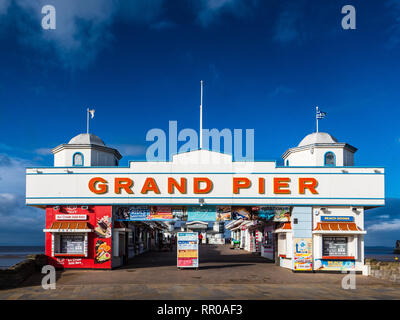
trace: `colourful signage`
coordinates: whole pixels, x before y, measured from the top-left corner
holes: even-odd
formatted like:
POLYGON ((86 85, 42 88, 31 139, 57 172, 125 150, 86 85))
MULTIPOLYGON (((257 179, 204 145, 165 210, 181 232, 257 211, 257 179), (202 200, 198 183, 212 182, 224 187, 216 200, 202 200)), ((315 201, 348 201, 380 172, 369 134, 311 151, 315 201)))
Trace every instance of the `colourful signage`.
POLYGON ((188 221, 216 221, 216 206, 191 206, 187 208, 188 216, 188 221))
POLYGON ((295 238, 294 241, 294 270, 299 271, 312 271, 312 238, 295 238))
POLYGON ((188 267, 197 268, 198 266, 198 232, 178 232, 177 235, 177 268, 184 268, 188 267))
POLYGON ((236 206, 232 206, 232 219, 234 220, 238 220, 242 219, 245 220, 249 220, 251 216, 251 207, 244 207, 236 206))
POLYGON ((326 260, 318 259, 315 264, 316 270, 338 271, 342 271, 353 270, 355 269, 355 260, 326 260))
POLYGON ((231 220, 232 217, 231 206, 217 206, 216 208, 216 212, 217 216, 216 217, 216 221, 224 221, 231 220))
POLYGON ((149 219, 152 220, 168 220, 173 219, 172 207, 164 206, 151 206, 150 210, 150 214, 149 219))
POLYGON ((116 220, 123 221, 140 221, 149 220, 150 212, 149 207, 147 206, 132 206, 130 207, 121 207, 117 209, 116 214, 116 220))

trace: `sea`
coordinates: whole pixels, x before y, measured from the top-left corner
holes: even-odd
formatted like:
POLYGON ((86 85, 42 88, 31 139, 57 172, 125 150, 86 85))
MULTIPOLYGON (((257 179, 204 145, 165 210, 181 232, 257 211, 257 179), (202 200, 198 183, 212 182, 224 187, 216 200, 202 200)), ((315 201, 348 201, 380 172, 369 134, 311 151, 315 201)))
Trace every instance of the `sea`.
MULTIPOLYGON (((0 269, 5 269, 14 265, 26 259, 27 255, 44 253, 45 249, 44 246, 0 246, 0 269)), ((394 248, 390 247, 377 246, 375 247, 365 247, 365 258, 374 258, 381 261, 395 261, 397 257, 400 262, 400 254, 394 254, 393 252, 394 248)))
POLYGON ((26 259, 27 255, 34 254, 40 254, 45 252, 44 246, 0 246, 0 269, 5 269, 14 265, 26 259))
POLYGON ((394 249, 394 247, 387 247, 381 246, 367 247, 366 245, 365 250, 365 258, 373 258, 380 261, 396 261, 396 258, 398 259, 397 261, 400 261, 400 254, 395 254, 393 253, 394 249))

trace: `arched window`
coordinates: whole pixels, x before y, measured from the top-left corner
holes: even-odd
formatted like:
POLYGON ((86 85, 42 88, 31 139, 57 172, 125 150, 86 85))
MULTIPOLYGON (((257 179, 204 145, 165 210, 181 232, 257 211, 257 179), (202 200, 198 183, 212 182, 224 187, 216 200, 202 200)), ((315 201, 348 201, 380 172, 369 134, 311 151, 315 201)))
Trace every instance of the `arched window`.
POLYGON ((289 166, 289 160, 286 160, 286 166, 289 166))
POLYGON ((336 162, 335 155, 333 152, 326 152, 324 156, 324 165, 327 166, 336 166, 336 162))
POLYGON ((84 160, 82 153, 76 152, 78 153, 74 153, 73 158, 73 166, 83 166, 84 160))

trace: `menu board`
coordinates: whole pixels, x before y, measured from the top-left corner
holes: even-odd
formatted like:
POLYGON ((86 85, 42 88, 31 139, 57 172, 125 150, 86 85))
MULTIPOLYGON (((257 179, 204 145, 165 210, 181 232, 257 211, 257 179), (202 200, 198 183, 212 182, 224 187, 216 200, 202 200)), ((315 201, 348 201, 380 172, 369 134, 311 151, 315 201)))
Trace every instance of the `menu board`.
POLYGON ((347 254, 347 237, 323 237, 323 256, 346 256, 347 254))
POLYGON ((196 268, 198 267, 198 232, 178 232, 177 235, 177 268, 187 268, 189 267, 196 268))
POLYGON ((84 236, 82 235, 61 235, 60 244, 60 253, 71 254, 84 254, 84 236))

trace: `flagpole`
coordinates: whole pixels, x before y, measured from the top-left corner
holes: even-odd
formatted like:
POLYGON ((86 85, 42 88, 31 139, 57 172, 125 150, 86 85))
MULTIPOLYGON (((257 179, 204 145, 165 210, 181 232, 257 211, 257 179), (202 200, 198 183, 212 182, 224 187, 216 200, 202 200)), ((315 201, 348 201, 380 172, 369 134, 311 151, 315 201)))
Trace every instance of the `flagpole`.
POLYGON ((319 128, 318 127, 318 106, 316 106, 316 132, 318 133, 319 128))
POLYGON ((87 108, 87 134, 89 134, 89 108, 87 108))
POLYGON ((202 115, 203 99, 203 80, 201 80, 201 96, 200 113, 200 142, 199 149, 202 149, 202 115))

